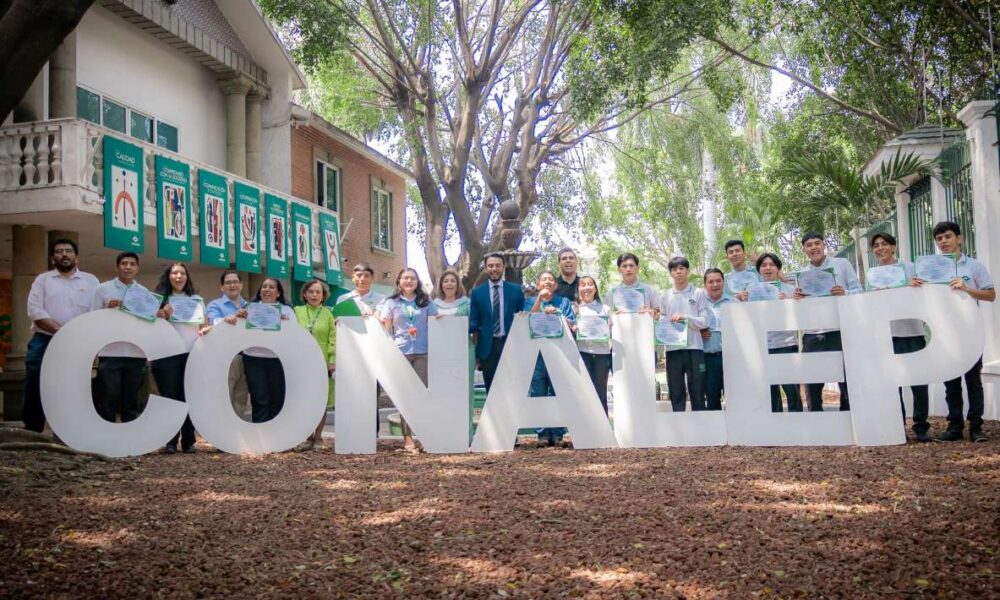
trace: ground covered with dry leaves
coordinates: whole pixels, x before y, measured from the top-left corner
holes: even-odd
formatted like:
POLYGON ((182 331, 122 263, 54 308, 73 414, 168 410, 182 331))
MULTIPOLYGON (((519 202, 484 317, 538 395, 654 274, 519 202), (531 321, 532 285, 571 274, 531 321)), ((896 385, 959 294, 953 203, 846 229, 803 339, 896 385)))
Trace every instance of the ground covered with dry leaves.
POLYGON ((191 597, 469 597, 820 598, 1000 597, 1000 441, 983 444, 955 443, 879 448, 724 448, 580 451, 524 448, 503 455, 409 456, 382 444, 376 456, 338 457, 329 450, 251 458, 221 454, 201 445, 195 455, 154 456, 106 462, 39 453, 5 453, 0 459, 0 597, 186 598, 191 597))

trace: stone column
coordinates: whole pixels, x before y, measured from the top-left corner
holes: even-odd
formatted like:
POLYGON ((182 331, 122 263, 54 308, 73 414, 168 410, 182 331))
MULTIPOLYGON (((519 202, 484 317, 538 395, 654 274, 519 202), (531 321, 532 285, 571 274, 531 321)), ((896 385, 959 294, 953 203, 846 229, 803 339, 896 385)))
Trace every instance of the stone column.
POLYGON ((53 119, 62 118, 73 118, 77 117, 76 92, 77 81, 76 74, 77 59, 76 46, 76 35, 75 31, 69 34, 51 56, 49 64, 49 117, 53 119))
POLYGON ((44 112, 45 104, 45 66, 43 68, 25 94, 15 107, 13 111, 13 121, 16 123, 39 121, 44 120, 45 116, 44 112))
POLYGON ((241 77, 219 81, 220 85, 226 96, 227 120, 227 159, 226 170, 241 177, 246 177, 246 96, 251 87, 249 82, 241 77))
POLYGON ((931 225, 947 220, 946 199, 946 191, 941 181, 935 177, 931 177, 931 190, 932 212, 934 223, 931 225))
POLYGON ((909 211, 908 210, 909 196, 905 191, 907 186, 903 185, 898 185, 895 195, 895 199, 897 222, 897 254, 901 259, 909 261, 911 258, 912 247, 910 237, 909 211))
POLYGON ((27 315, 27 298, 32 284, 37 275, 48 270, 48 247, 46 233, 44 227, 37 225, 14 225, 12 240, 12 347, 4 369, 14 371, 23 371, 27 344, 31 336, 31 323, 27 315))
POLYGON ((246 177, 255 182, 262 183, 262 157, 261 150, 262 142, 261 138, 262 132, 262 104, 265 98, 255 90, 250 92, 246 98, 246 177))

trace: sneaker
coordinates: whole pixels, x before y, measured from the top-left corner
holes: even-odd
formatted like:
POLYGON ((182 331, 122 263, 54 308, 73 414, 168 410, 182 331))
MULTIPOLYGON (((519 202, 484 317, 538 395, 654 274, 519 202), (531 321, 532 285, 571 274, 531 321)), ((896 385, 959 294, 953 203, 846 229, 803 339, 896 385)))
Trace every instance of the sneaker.
POLYGON ((942 442, 959 441, 963 440, 963 435, 961 430, 949 429, 936 438, 936 441, 942 442))
POLYGON ((177 450, 176 446, 172 445, 166 445, 164 448, 164 453, 167 454, 174 454, 178 451, 177 450))
POLYGON ((925 431, 921 431, 919 432, 915 432, 915 441, 920 443, 924 443, 933 441, 930 435, 925 431))
POLYGON ((972 429, 969 433, 969 438, 971 442, 980 443, 984 443, 989 441, 989 438, 983 433, 981 429, 972 429))

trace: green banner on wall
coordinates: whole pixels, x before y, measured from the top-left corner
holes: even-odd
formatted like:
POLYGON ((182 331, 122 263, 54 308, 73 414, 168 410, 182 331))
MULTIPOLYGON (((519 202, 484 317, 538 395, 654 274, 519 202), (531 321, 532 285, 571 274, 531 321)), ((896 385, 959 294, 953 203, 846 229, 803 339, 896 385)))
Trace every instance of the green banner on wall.
POLYGON ((307 281, 313 278, 312 257, 312 212, 309 207, 298 203, 291 203, 291 211, 293 238, 293 255, 294 259, 293 278, 299 281, 307 281))
POLYGON ((190 169, 188 165, 158 154, 154 159, 157 212, 157 234, 158 240, 157 255, 168 260, 189 261, 193 255, 190 228, 191 219, 190 198, 190 169))
POLYGON ((230 264, 228 245, 228 192, 226 179, 220 175, 204 170, 198 170, 198 178, 200 217, 200 260, 202 264, 222 268, 229 268, 230 264))
POLYGON ((236 269, 253 273, 261 273, 261 264, 259 243, 260 237, 260 193, 258 189, 235 181, 233 195, 235 200, 236 238, 235 242, 236 250, 236 269))
POLYGON ((337 216, 320 212, 319 217, 321 243, 324 253, 324 265, 326 273, 326 282, 331 285, 340 285, 343 281, 339 234, 339 224, 337 216))
POLYGON ((144 252, 143 175, 143 153, 140 147, 106 135, 103 141, 104 173, 104 243, 106 247, 140 253, 144 252))
POLYGON ((266 226, 267 238, 267 274, 272 277, 283 279, 288 278, 288 258, 287 254, 288 242, 287 238, 288 232, 287 201, 281 198, 265 193, 266 226))

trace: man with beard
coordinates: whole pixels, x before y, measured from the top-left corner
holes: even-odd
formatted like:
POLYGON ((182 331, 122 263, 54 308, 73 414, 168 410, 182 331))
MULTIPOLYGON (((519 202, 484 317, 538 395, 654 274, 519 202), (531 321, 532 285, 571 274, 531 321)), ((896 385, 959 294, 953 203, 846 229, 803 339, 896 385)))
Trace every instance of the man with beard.
POLYGON ((475 339, 476 359, 483 373, 485 386, 488 392, 491 387, 508 334, 513 323, 514 314, 521 311, 525 301, 523 292, 520 286, 504 281, 505 265, 504 255, 497 253, 491 253, 486 257, 484 265, 488 280, 474 289, 470 295, 470 309, 469 328, 475 339))
POLYGON ((40 395, 40 372, 45 351, 54 334, 72 318, 89 311, 94 293, 99 283, 95 276, 78 270, 78 246, 73 240, 59 238, 52 246, 50 257, 55 269, 39 275, 32 284, 27 301, 27 314, 32 323, 33 335, 28 344, 25 360, 24 406, 22 416, 26 429, 42 432, 46 423, 40 395))

